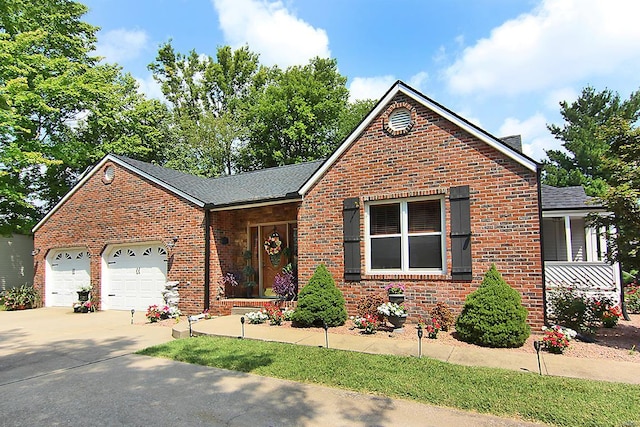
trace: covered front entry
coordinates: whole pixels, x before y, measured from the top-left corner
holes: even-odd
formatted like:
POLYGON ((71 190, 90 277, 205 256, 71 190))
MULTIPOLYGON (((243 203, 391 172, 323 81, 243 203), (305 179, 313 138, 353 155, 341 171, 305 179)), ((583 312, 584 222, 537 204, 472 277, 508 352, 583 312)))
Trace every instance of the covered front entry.
POLYGON ((89 286, 91 282, 90 271, 90 257, 86 248, 70 248, 51 251, 47 258, 46 284, 45 305, 56 307, 71 307, 78 298, 77 291, 82 287, 89 286))
POLYGON ((295 269, 297 262, 297 225, 295 221, 293 222, 271 223, 258 225, 250 227, 250 236, 252 259, 252 264, 260 267, 257 270, 257 276, 258 289, 254 290, 253 296, 261 296, 270 297, 275 296, 272 288, 276 275, 282 272, 283 268, 289 264, 295 269))
POLYGON ((156 304, 161 306, 164 302, 161 292, 165 289, 167 272, 167 251, 163 244, 157 243, 146 243, 148 244, 124 245, 116 245, 110 246, 104 251, 103 260, 102 309, 145 311, 150 305, 156 304))

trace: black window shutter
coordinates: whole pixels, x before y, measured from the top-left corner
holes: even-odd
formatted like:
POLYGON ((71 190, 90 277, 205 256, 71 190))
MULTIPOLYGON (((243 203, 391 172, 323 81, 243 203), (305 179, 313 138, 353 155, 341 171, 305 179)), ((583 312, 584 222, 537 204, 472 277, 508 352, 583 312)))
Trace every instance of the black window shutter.
POLYGON ((361 281, 361 276, 360 237, 360 205, 359 198, 349 198, 344 200, 343 211, 344 258, 344 279, 347 281, 361 281))
POLYGON ((453 280, 461 280, 468 281, 472 279, 471 232, 470 209, 470 193, 469 186, 450 187, 450 196, 451 228, 452 276, 453 280))

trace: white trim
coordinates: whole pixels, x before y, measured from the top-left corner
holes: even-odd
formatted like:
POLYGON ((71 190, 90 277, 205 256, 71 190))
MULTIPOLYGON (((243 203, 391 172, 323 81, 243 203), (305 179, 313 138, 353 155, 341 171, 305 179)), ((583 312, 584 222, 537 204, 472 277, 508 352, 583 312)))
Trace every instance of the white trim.
POLYGON ((136 174, 149 180, 175 194, 201 207, 204 207, 204 202, 196 199, 158 179, 111 155, 107 155, 77 182, 53 208, 33 227, 32 232, 36 232, 70 197, 83 186, 85 182, 95 174, 100 172, 105 163, 112 162, 136 174))
POLYGON ((331 155, 302 187, 298 194, 305 195, 310 189, 342 155, 378 115, 384 111, 395 96, 399 93, 403 93, 452 123, 509 157, 522 165, 526 168, 534 172, 538 170, 538 164, 534 161, 512 149, 507 146, 501 141, 482 130, 472 125, 464 120, 460 117, 446 110, 423 95, 411 89, 401 82, 397 82, 380 101, 377 105, 352 133, 351 133, 339 148, 331 155))
POLYGON ((301 197, 297 198, 287 199, 269 202, 269 201, 250 204, 235 205, 217 208, 214 207, 209 210, 212 212, 244 209, 260 207, 297 202, 303 201, 301 197))

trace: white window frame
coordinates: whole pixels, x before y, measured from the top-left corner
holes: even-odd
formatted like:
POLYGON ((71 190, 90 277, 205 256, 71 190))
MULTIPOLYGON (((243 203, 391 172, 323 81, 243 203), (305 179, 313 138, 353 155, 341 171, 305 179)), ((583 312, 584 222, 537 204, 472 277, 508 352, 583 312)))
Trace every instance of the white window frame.
POLYGON ((395 274, 399 275, 404 274, 446 274, 446 245, 445 200, 443 196, 430 197, 392 199, 371 201, 365 203, 365 212, 364 216, 365 226, 365 255, 366 273, 374 275, 379 274, 395 274), (370 207, 377 205, 386 205, 389 204, 400 204, 400 231, 399 235, 401 239, 401 269, 372 269, 371 264, 371 239, 389 237, 397 237, 398 233, 371 236, 370 231, 370 207), (430 235, 441 235, 441 264, 442 268, 421 269, 409 268, 409 236, 427 236, 430 235), (414 202, 425 201, 426 200, 438 200, 440 203, 440 211, 441 215, 440 220, 441 228, 439 232, 414 233, 409 234, 408 229, 408 203, 414 202))

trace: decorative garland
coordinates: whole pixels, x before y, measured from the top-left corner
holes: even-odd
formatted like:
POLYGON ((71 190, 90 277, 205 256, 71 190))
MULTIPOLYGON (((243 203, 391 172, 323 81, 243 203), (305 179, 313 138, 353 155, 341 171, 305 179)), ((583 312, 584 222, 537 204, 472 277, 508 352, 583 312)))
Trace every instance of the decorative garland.
POLYGON ((269 256, 275 256, 280 254, 282 250, 282 242, 278 233, 275 230, 268 238, 264 243, 264 248, 269 256))

